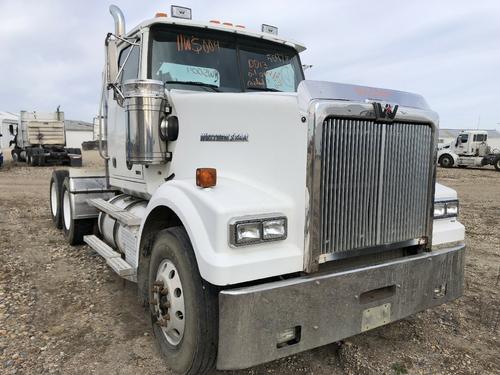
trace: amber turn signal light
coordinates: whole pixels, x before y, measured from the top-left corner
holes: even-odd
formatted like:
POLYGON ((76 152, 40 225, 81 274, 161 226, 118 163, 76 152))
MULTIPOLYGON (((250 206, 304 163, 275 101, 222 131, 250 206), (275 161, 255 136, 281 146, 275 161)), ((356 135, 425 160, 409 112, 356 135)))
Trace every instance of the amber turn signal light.
POLYGON ((198 168, 196 171, 196 185, 203 188, 209 188, 215 186, 217 182, 217 173, 215 168, 198 168))
POLYGON ((168 17, 167 13, 161 12, 157 12, 155 15, 156 18, 163 17, 168 17))

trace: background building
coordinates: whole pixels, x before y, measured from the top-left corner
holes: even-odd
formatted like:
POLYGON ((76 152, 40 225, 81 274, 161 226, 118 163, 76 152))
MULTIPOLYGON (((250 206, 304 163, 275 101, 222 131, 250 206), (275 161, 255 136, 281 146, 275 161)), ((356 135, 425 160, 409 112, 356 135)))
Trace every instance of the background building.
POLYGON ((94 128, 92 123, 84 122, 83 121, 65 120, 66 138, 66 146, 70 148, 82 148, 82 142, 91 141, 93 140, 93 136, 94 128))

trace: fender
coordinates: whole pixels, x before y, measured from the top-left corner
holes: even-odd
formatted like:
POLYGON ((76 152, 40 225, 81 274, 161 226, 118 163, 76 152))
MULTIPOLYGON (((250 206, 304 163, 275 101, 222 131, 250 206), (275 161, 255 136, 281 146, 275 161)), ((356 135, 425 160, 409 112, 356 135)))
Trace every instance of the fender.
MULTIPOLYGON (((297 215, 298 209, 292 200, 282 196, 278 196, 242 182, 226 178, 219 178, 217 187, 206 189, 198 188, 193 180, 175 180, 166 182, 157 189, 148 204, 146 214, 141 225, 137 244, 139 248, 145 223, 153 210, 159 206, 167 207, 177 215, 186 230, 191 241, 201 276, 210 283, 221 286, 256 280, 274 276, 303 271, 303 230, 299 231, 295 228, 303 228, 303 223, 297 215), (288 236, 286 240, 235 248, 229 245, 228 225, 232 219, 243 216, 280 213, 288 217, 288 236)), ((140 249, 137 249, 136 256, 140 256, 140 249)))
POLYGON ((441 156, 445 155, 449 155, 453 158, 454 164, 455 166, 457 163, 458 155, 452 151, 448 149, 442 149, 444 150, 440 150, 439 149, 437 158, 438 164, 441 157, 441 156))

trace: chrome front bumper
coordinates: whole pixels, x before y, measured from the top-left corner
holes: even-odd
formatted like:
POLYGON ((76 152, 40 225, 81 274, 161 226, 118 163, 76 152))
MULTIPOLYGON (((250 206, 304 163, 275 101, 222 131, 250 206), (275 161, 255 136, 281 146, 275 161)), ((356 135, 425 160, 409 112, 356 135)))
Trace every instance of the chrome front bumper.
POLYGON ((452 248, 448 248, 391 261, 373 266, 347 271, 312 275, 259 285, 222 291, 219 295, 219 343, 217 368, 223 370, 246 368, 337 341, 376 327, 401 319, 415 313, 460 297, 463 293, 465 245, 461 244, 452 248), (290 345, 278 345, 278 336, 282 331, 294 329, 298 336, 290 345))

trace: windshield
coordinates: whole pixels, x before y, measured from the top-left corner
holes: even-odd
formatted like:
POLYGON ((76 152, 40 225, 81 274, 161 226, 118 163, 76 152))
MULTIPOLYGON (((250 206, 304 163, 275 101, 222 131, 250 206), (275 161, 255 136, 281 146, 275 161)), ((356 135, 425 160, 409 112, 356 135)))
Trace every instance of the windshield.
POLYGON ((292 48, 274 43, 223 32, 200 30, 189 28, 156 25, 151 32, 150 64, 148 74, 149 78, 164 81, 169 88, 186 88, 196 90, 231 92, 254 91, 271 91, 292 92, 296 91, 298 85, 304 78, 297 52, 292 48))

